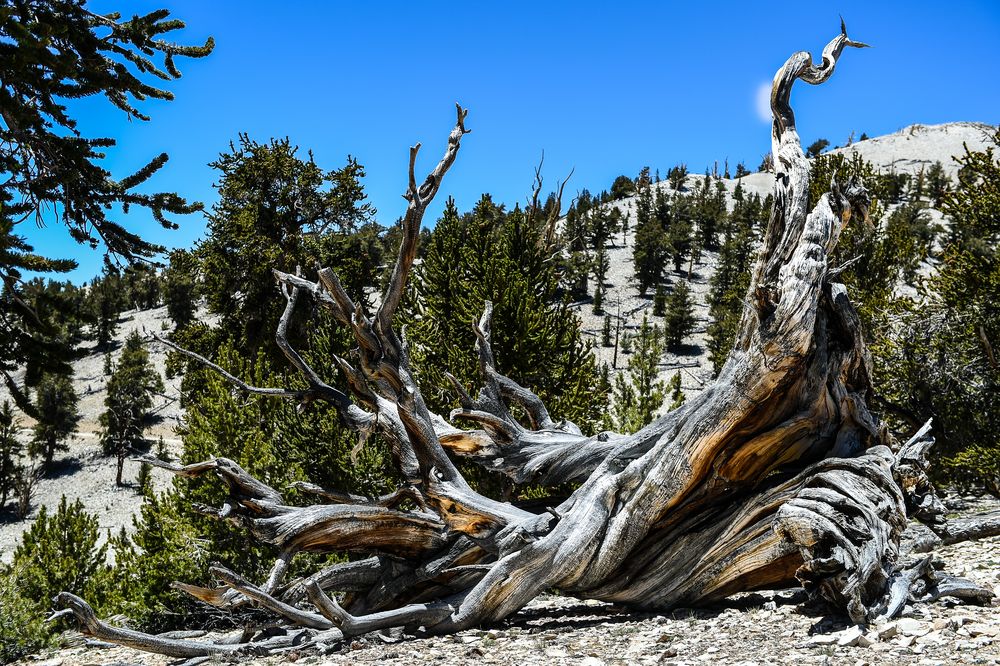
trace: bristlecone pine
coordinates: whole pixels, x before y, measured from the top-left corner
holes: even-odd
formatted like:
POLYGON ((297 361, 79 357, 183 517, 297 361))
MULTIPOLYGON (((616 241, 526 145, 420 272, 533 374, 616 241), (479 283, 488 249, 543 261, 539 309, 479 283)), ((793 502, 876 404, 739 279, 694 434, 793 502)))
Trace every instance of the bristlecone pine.
POLYGON ((413 176, 418 145, 411 149, 401 252, 380 306, 371 319, 345 292, 333 270, 322 269, 317 283, 276 271, 288 304, 275 336, 289 361, 309 382, 306 390, 252 387, 189 351, 245 391, 305 402, 322 399, 336 406, 345 424, 363 437, 375 431, 391 442, 394 462, 406 484, 376 501, 311 487, 320 504, 298 508, 226 458, 183 466, 148 460, 183 476, 213 472, 229 486, 230 498, 216 515, 245 525, 251 536, 283 550, 268 579, 257 585, 220 566, 211 570, 222 586, 208 589, 177 583, 178 588, 222 609, 254 604, 275 614, 287 631, 244 635, 241 643, 206 643, 150 635, 107 625, 81 599, 64 591, 54 601, 95 638, 177 657, 333 648, 346 637, 396 627, 441 634, 504 619, 545 590, 650 609, 706 604, 745 590, 799 585, 862 624, 897 614, 911 595, 925 600, 948 594, 983 602, 992 593, 931 569, 928 558, 906 565, 898 544, 909 515, 947 532, 940 505, 926 477, 927 428, 899 447, 868 407, 871 368, 856 313, 828 260, 844 226, 866 217, 869 198, 860 183, 838 183, 808 211, 809 171, 788 99, 795 80, 818 85, 829 78, 844 47, 865 45, 849 40, 843 27, 815 65, 808 51, 793 54, 776 74, 772 90, 775 201, 733 350, 714 385, 635 434, 604 433, 586 438, 574 424, 553 419, 537 396, 496 371, 490 345, 491 307, 474 326, 484 387, 475 399, 453 380, 461 406, 449 418, 477 429, 463 430, 427 410, 392 321, 414 259, 421 218, 459 152, 467 112, 461 108, 444 157, 420 186, 413 176), (352 396, 326 383, 287 342, 285 329, 301 292, 308 292, 355 335, 357 366, 338 358, 352 396), (461 475, 449 455, 466 458, 518 481, 546 485, 580 483, 569 498, 539 514, 477 494, 461 475), (327 567, 304 579, 284 581, 289 561, 299 551, 353 553, 369 557, 327 567), (527 427, 512 416, 511 404, 527 415, 527 427))

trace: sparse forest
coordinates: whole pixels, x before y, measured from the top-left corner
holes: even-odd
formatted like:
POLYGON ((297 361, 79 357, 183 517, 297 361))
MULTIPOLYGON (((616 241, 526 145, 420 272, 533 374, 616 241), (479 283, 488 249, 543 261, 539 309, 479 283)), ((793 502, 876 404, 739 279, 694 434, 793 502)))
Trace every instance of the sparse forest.
POLYGON ((352 156, 328 165, 289 138, 237 134, 212 164, 217 200, 209 207, 152 186, 169 157, 159 153, 132 174, 111 174, 101 161, 116 139, 82 135, 70 101, 90 97, 142 122, 150 99, 168 101, 181 59, 213 58, 214 40, 188 47, 166 39, 184 25, 164 10, 130 18, 93 13, 77 0, 29 0, 0 7, 0 373, 0 520, 26 527, 0 568, 0 664, 60 645, 70 629, 99 641, 184 659, 334 652, 358 637, 449 634, 507 621, 543 593, 606 602, 640 612, 707 607, 738 594, 794 587, 812 604, 866 629, 943 597, 989 606, 995 591, 961 571, 944 571, 923 553, 945 545, 1000 535, 997 514, 958 520, 942 502, 945 492, 1000 497, 1000 129, 982 150, 966 146, 953 166, 931 159, 912 172, 885 169, 820 137, 803 148, 789 99, 793 85, 825 83, 852 42, 843 26, 818 59, 795 52, 778 71, 771 94, 772 150, 753 174, 742 162, 692 173, 685 163, 616 177, 599 191, 544 182, 540 164, 524 203, 508 205, 485 193, 466 211, 449 196, 449 173, 457 169, 475 117, 460 105, 442 157, 421 179, 418 144, 410 149, 403 215, 375 209, 365 189, 366 167, 352 156), (91 435, 114 478, 112 498, 131 497, 138 507, 130 525, 101 534, 98 507, 62 496, 59 504, 39 502, 39 485, 72 478, 63 462, 74 441, 91 435), (24 225, 44 219, 105 254, 102 272, 79 285, 63 278, 76 261, 32 248, 24 225), (206 232, 191 248, 168 250, 115 220, 128 208, 144 209, 160 227, 203 213, 206 232), (181 420, 170 446, 157 436, 157 402, 174 388, 181 420), (159 330, 121 329, 125 315, 163 308, 159 330), (83 358, 100 359, 100 377, 78 377, 83 358), (100 395, 101 415, 90 420, 80 401, 100 395), (438 220, 424 219, 434 199, 447 201, 438 220), (168 483, 152 483, 152 471, 171 473, 168 483), (167 350, 166 363, 154 363, 151 350, 167 350), (206 639, 179 630, 216 631, 206 639))

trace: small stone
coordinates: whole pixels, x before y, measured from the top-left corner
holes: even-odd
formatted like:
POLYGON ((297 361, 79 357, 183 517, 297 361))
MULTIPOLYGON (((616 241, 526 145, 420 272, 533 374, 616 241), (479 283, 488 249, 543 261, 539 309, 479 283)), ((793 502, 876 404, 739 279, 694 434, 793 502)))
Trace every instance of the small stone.
POLYGON ((831 645, 838 642, 838 636, 835 634, 818 634, 811 637, 810 636, 809 643, 813 645, 831 645))
POLYGON ((901 633, 907 636, 922 636, 930 632, 931 629, 924 623, 912 618, 902 618, 896 623, 898 628, 901 633))
POLYGON ((932 624, 932 626, 935 631, 939 631, 949 627, 951 624, 951 620, 948 618, 937 618, 932 624))
POLYGON ((896 623, 887 623, 878 629, 878 638, 882 640, 887 640, 897 635, 898 633, 898 628, 896 623))
POLYGON ((916 638, 916 642, 920 644, 940 644, 944 642, 944 638, 939 631, 934 631, 916 638))
POLYGON ((981 636, 986 636, 995 637, 1000 635, 1000 627, 979 623, 972 623, 962 627, 967 630, 970 636, 974 637, 981 636))
POLYGON ((859 641, 863 636, 863 630, 858 626, 854 626, 837 633, 837 644, 842 647, 849 647, 857 645, 859 641))
POLYGON ((775 601, 771 600, 763 603, 763 610, 770 611, 774 611, 777 609, 777 605, 775 601))

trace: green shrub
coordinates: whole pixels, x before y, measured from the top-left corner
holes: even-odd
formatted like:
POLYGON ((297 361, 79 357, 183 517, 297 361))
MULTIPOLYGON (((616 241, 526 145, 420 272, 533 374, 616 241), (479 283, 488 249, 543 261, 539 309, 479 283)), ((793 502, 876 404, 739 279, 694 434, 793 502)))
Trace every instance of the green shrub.
POLYGON ((15 570, 11 569, 6 571, 0 571, 0 663, 6 664, 30 654, 35 653, 51 645, 52 641, 51 633, 44 622, 43 613, 39 610, 38 605, 18 594, 15 570))

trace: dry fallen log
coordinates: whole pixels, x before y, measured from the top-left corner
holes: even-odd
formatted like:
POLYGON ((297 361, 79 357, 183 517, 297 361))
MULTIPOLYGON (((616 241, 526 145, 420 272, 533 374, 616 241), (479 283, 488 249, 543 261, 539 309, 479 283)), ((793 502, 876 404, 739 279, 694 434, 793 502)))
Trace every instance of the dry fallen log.
MULTIPOLYGON (((941 514, 926 472, 927 430, 899 448, 868 406, 871 370, 857 315, 827 261, 845 225, 866 217, 869 196, 859 183, 836 184, 808 211, 809 166, 801 148, 788 98, 796 80, 816 85, 829 79, 845 46, 862 47, 840 31, 815 65, 807 52, 796 53, 777 71, 772 90, 775 201, 733 350, 715 385, 635 434, 604 433, 587 438, 571 423, 554 419, 536 394, 497 372, 491 348, 491 307, 475 326, 483 388, 475 398, 453 381, 460 406, 448 422, 428 411, 410 369, 406 348, 391 324, 413 261, 421 216, 459 152, 466 114, 461 108, 444 157, 420 187, 414 178, 415 147, 411 155, 402 249, 378 312, 371 318, 347 295, 333 270, 322 269, 317 282, 276 272, 288 303, 275 338, 309 385, 303 390, 250 386, 227 374, 244 391, 301 401, 326 400, 338 409, 344 424, 363 437, 377 430, 391 443, 394 461, 406 484, 386 498, 368 498, 306 487, 326 504, 287 506, 280 492, 252 478, 231 461, 220 459, 183 467, 157 463, 179 474, 216 473, 230 490, 222 508, 204 510, 245 527, 254 536, 284 550, 267 581, 259 587, 222 567, 212 569, 222 586, 214 590, 179 586, 202 600, 225 608, 252 602, 273 613, 300 646, 322 650, 346 636, 396 627, 446 633, 508 617, 545 589, 654 610, 710 603, 737 592, 798 584, 861 623, 896 614, 913 593, 926 600, 947 593, 982 602, 989 592, 935 573, 926 562, 902 563, 898 546, 908 515, 934 523, 941 514), (307 291, 354 335, 358 365, 337 359, 351 396, 328 384, 288 343, 284 330, 301 291, 307 291), (567 499, 536 513, 479 495, 467 484, 448 454, 465 457, 520 482, 581 484, 567 499), (288 561, 300 550, 340 551, 370 556, 281 586, 288 561), (527 415, 527 426, 512 416, 513 404, 527 415)), ((99 622, 83 601, 65 593, 55 600, 76 615, 86 632, 99 639, 175 656, 284 649, 290 642, 215 645, 125 632, 99 622)))

